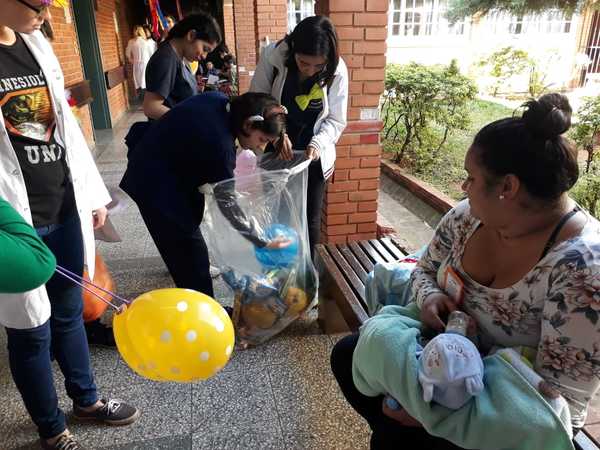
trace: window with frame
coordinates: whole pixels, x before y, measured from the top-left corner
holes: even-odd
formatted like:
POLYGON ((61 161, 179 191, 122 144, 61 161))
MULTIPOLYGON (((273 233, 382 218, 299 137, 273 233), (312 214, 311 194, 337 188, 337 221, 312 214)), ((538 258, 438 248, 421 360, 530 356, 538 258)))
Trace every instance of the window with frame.
POLYGON ((513 34, 517 35, 522 34, 549 34, 570 33, 573 19, 573 13, 567 14, 559 10, 555 9, 539 14, 533 14, 517 16, 508 13, 495 10, 490 11, 487 16, 487 20, 495 34, 513 34))
POLYGON ((392 36, 426 36, 449 35, 463 35, 465 32, 465 22, 464 20, 451 25, 445 17, 447 6, 447 0, 391 0, 391 21, 390 25, 392 36))
POLYGON ((288 0, 288 32, 291 32, 299 22, 306 18, 314 15, 314 0, 288 0))

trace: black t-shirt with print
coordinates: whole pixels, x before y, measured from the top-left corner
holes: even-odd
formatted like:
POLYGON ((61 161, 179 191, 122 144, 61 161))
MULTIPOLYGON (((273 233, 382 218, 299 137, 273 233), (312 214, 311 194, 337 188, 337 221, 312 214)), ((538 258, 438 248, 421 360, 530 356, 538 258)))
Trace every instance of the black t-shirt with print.
POLYGON ((323 98, 311 98, 307 104, 298 103, 296 96, 308 95, 315 84, 315 77, 302 82, 299 81, 297 70, 288 70, 282 93, 282 104, 287 108, 288 112, 286 119, 286 131, 292 143, 294 149, 303 150, 307 147, 314 135, 314 126, 317 119, 323 108, 323 98))
POLYGON ((5 126, 23 173, 34 225, 36 227, 60 223, 69 215, 73 213, 75 205, 73 190, 66 161, 64 148, 57 143, 54 136, 55 120, 50 95, 43 72, 21 37, 17 34, 16 43, 10 46, 0 45, 0 105, 5 126))

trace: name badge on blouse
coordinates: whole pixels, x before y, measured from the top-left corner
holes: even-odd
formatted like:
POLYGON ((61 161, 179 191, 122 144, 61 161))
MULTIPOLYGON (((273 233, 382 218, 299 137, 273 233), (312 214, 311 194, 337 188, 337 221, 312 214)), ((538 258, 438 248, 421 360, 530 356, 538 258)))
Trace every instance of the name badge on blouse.
POLYGON ((458 304, 462 302, 464 291, 464 283, 460 277, 456 272, 451 266, 447 266, 444 277, 444 289, 446 294, 451 298, 458 304))

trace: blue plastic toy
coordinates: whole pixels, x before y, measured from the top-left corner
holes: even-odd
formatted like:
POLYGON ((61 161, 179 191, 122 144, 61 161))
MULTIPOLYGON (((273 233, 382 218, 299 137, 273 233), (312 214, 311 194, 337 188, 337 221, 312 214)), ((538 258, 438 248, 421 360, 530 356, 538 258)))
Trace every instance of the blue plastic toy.
POLYGON ((263 267, 268 269, 288 267, 297 261, 299 250, 299 237, 297 232, 293 229, 285 225, 279 224, 274 224, 265 229, 265 238, 270 241, 279 238, 283 238, 291 240, 291 244, 283 248, 277 249, 270 249, 265 247, 261 248, 255 248, 255 254, 257 259, 263 267))

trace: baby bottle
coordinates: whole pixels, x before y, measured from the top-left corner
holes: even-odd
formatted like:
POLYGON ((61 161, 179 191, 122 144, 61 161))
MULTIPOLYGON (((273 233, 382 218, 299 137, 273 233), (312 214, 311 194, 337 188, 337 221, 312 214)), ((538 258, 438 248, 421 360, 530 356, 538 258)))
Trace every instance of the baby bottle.
POLYGON ((461 335, 466 337, 469 323, 469 317, 466 313, 457 310, 452 312, 449 316, 447 324, 445 330, 446 333, 452 333, 461 335))

